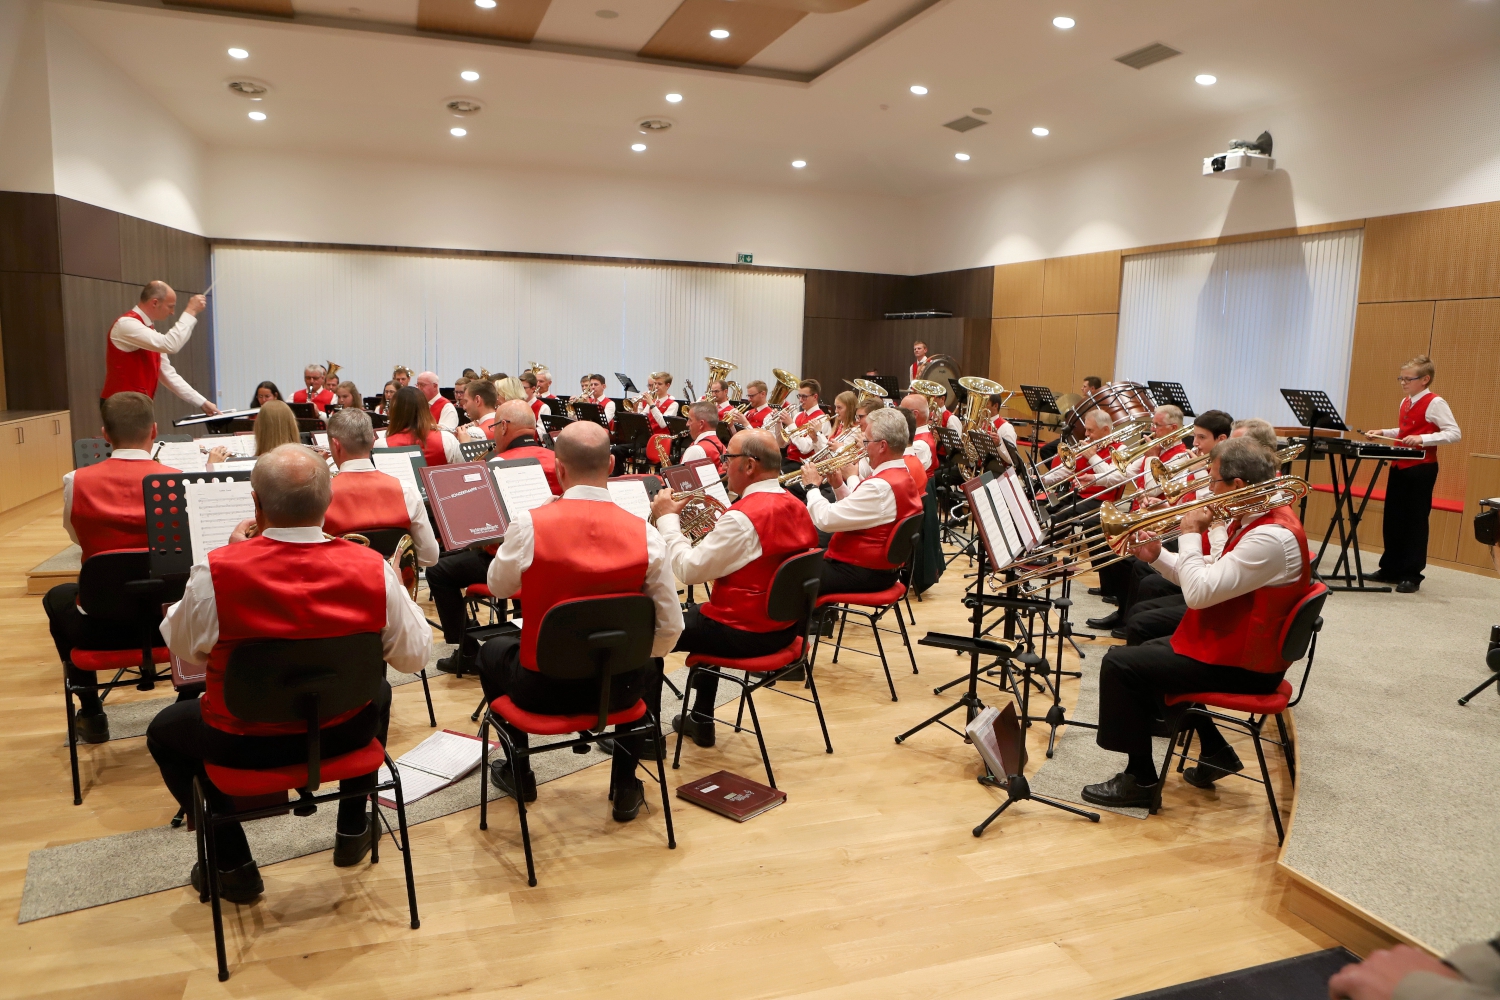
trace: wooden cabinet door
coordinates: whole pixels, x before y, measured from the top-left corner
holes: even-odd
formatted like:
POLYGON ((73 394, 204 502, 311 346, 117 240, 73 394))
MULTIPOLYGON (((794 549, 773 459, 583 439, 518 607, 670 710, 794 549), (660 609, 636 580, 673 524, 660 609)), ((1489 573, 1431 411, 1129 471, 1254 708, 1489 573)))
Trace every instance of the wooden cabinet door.
POLYGON ((63 476, 74 468, 70 413, 61 413, 56 416, 47 418, 43 428, 50 432, 54 451, 55 473, 55 488, 61 489, 63 476))
POLYGON ((23 483, 23 502, 60 489, 61 483, 57 470, 54 425, 55 417, 37 417, 21 422, 20 458, 23 483))
POLYGON ((0 509, 8 510, 19 505, 29 498, 25 491, 21 467, 21 442, 24 436, 21 429, 22 422, 0 425, 0 509))

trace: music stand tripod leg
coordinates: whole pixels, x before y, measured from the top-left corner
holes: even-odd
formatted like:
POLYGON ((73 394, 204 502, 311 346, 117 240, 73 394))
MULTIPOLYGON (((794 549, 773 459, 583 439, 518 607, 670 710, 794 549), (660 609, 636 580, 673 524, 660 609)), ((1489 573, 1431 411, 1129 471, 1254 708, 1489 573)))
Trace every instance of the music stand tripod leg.
POLYGON ((1029 783, 1023 775, 1013 775, 1003 782, 991 775, 987 774, 978 778, 979 783, 1005 790, 1007 799, 982 822, 972 830, 973 837, 979 838, 989 825, 995 820, 1012 804, 1022 801, 1034 801, 1087 819, 1097 824, 1101 818, 1099 814, 1061 802, 1032 794, 1029 783))

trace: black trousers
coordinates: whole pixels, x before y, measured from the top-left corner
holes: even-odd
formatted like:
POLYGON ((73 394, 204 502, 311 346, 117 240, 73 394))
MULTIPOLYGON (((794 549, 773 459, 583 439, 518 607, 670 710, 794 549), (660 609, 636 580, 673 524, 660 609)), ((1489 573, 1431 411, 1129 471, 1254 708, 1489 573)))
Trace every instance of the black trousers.
POLYGON ((50 589, 42 602, 49 621, 49 628, 60 659, 65 665, 65 675, 74 688, 83 687, 78 693, 80 714, 95 715, 103 711, 97 688, 95 672, 78 669, 69 664, 71 649, 114 649, 138 644, 143 648, 148 641, 153 647, 163 645, 164 641, 159 632, 160 619, 142 622, 137 632, 115 621, 106 621, 83 614, 77 607, 76 600, 79 589, 77 583, 63 583, 50 589))
POLYGON ((1382 526, 1384 549, 1379 564, 1381 575, 1398 580, 1422 580, 1426 563, 1432 495, 1439 468, 1437 463, 1424 463, 1404 469, 1393 466, 1389 470, 1382 526))
MULTIPOLYGON (((1150 757, 1153 722, 1165 711, 1163 696, 1200 691, 1212 691, 1251 694, 1275 693, 1284 673, 1263 673, 1232 667, 1208 664, 1174 652, 1167 638, 1159 638, 1139 646, 1115 647, 1108 650, 1101 665, 1099 727, 1095 741, 1101 748, 1139 757, 1150 757)), ((1202 752, 1209 755, 1227 744, 1212 721, 1205 718, 1196 723, 1202 752)))
POLYGON ((820 595, 839 593, 872 593, 888 589, 896 583, 899 575, 899 569, 885 570, 875 570, 836 560, 830 559, 825 555, 821 570, 820 595))
MULTIPOLYGON (((787 648, 798 636, 801 629, 795 624, 785 629, 761 633, 734 629, 703 614, 703 605, 693 605, 683 611, 684 630, 673 650, 679 652, 715 654, 738 659, 767 656, 787 648)), ((694 680, 694 690, 698 693, 692 711, 706 715, 712 715, 717 692, 718 678, 712 674, 698 673, 694 680)))
MULTIPOLYGON (((445 642, 460 646, 462 655, 473 657, 477 650, 477 642, 466 637, 466 623, 464 589, 470 585, 484 583, 493 556, 479 549, 464 549, 443 554, 436 564, 427 569, 426 574, 430 594, 438 614, 445 642)), ((505 605, 504 599, 497 601, 503 611, 505 605)))
POLYGON ((1187 611, 1184 597, 1179 593, 1137 601, 1125 619, 1126 642, 1128 646, 1139 646, 1153 639, 1171 637, 1187 611))
MULTIPOLYGON (((147 747, 160 770, 164 783, 180 807, 191 813, 193 778, 200 778, 211 807, 219 813, 233 809, 232 802, 207 779, 204 763, 243 769, 266 769, 301 763, 307 759, 305 735, 275 736, 236 735, 214 727, 202 720, 199 700, 181 701, 162 709, 147 727, 147 747)), ((384 681, 380 695, 351 719, 322 731, 322 755, 324 760, 365 747, 373 737, 385 744, 389 724, 391 689, 384 681)), ((241 823, 222 824, 216 831, 219 870, 233 870, 253 860, 241 823)), ((338 831, 356 835, 365 829, 366 798, 351 798, 339 803, 338 831)), ((376 787, 376 773, 340 782, 340 789, 347 792, 367 791, 376 787)))
MULTIPOLYGON (((547 677, 538 671, 526 669, 520 662, 520 636, 507 635, 489 639, 480 651, 478 660, 481 683, 487 703, 505 694, 520 708, 534 713, 560 715, 597 713, 598 687, 593 679, 571 681, 547 677)), ((648 666, 640 670, 614 676, 611 680, 610 712, 625 710, 642 698, 659 720, 663 662, 660 658, 653 658, 648 666)), ((612 786, 633 779, 637 760, 644 749, 640 735, 616 739, 612 767, 612 786)), ((529 746, 528 734, 500 720, 508 736, 519 749, 529 746)))
POLYGON ((1131 610, 1138 602, 1174 593, 1181 593, 1180 588, 1171 583, 1148 563, 1132 555, 1126 562, 1130 572, 1126 585, 1125 596, 1120 605, 1121 612, 1128 618, 1131 610))

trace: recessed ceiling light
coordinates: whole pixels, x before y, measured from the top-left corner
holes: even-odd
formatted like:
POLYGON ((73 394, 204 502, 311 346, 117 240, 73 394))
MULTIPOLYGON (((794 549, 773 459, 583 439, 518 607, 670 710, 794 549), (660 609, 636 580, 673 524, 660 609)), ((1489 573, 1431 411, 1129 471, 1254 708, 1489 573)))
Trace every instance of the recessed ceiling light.
POLYGON ((613 19, 618 17, 619 15, 617 11, 606 9, 600 9, 595 12, 597 17, 604 19, 613 19))
POLYGON ((1073 28, 1077 22, 1073 18, 1065 16, 1059 16, 1054 18, 1052 22, 1055 27, 1065 30, 1073 28))
POLYGON ((919 96, 928 94, 928 89, 924 86, 920 85, 913 85, 909 88, 911 93, 919 96))
POLYGON ((796 169, 800 169, 804 168, 807 164, 805 160, 799 160, 801 159, 792 161, 791 165, 796 169))
POLYGON ((680 103, 683 99, 682 95, 677 93, 669 93, 665 96, 665 100, 670 103, 680 103))
POLYGON ((497 0, 474 0, 476 6, 485 9, 491 9, 497 6, 497 0))
POLYGON ((960 152, 955 154, 955 159, 962 161, 966 161, 970 160, 970 155, 966 153, 960 152))
POLYGON ((233 47, 228 49, 228 54, 235 59, 247 59, 249 54, 248 51, 242 48, 233 47))
POLYGON ((254 121, 264 121, 267 117, 266 113, 259 111, 252 111, 247 114, 249 118, 254 121))
POLYGON ((1204 86, 1209 86, 1213 85, 1217 82, 1217 78, 1213 75, 1209 74, 1200 74, 1195 77, 1195 82, 1204 86))
POLYGON ((725 39, 730 37, 730 33, 727 29, 717 28, 719 29, 714 29, 709 32, 710 36, 716 39, 725 39))
POLYGON ((993 114, 992 109, 981 107, 976 107, 971 109, 972 113, 976 115, 987 116, 993 114))
POLYGON ((1033 127, 1032 131, 1033 135, 1040 137, 1044 137, 1050 134, 1050 130, 1044 127, 1033 127))
POLYGON ((630 147, 633 152, 644 152, 647 148, 646 144, 642 143, 635 143, 630 147))
POLYGON ((450 129, 450 135, 457 137, 463 137, 467 135, 467 129, 460 127, 454 127, 450 129))
POLYGON ((462 71, 460 75, 462 79, 468 82, 474 82, 479 80, 480 76, 478 72, 470 70, 462 71))

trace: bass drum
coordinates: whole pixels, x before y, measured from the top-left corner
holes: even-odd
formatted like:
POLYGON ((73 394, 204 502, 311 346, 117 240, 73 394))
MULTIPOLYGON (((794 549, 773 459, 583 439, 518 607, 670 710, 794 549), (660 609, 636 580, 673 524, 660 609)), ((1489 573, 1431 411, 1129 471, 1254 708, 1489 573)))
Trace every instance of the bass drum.
POLYGON ((1149 388, 1138 383, 1128 382, 1112 382, 1102 386, 1080 402, 1065 414, 1063 424, 1064 436, 1073 441, 1081 441, 1087 436, 1082 417, 1089 411, 1097 408, 1105 411, 1116 425, 1127 420, 1143 417, 1149 421, 1155 408, 1155 400, 1149 388))
POLYGON ((921 379, 932 381, 948 388, 945 404, 951 412, 957 410, 957 395, 952 384, 962 376, 961 366, 951 355, 939 354, 929 358, 920 375, 921 379))

